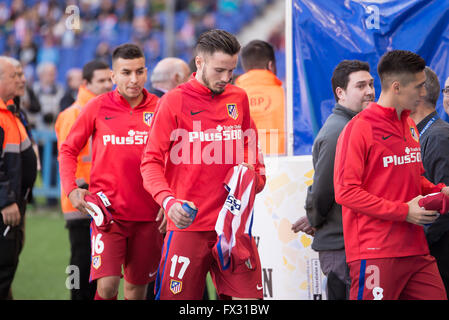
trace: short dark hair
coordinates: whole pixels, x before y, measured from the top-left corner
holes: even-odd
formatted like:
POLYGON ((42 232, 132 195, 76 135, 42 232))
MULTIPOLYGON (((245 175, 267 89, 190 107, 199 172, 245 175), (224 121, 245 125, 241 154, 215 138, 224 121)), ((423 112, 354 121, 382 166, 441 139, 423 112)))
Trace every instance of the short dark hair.
POLYGON ((361 71, 365 71, 370 72, 370 67, 368 62, 357 60, 343 60, 336 66, 333 72, 331 80, 332 90, 337 103, 339 99, 336 93, 336 88, 339 87, 346 90, 347 86, 349 82, 349 77, 351 73, 361 71))
POLYGON ((109 65, 105 62, 102 60, 92 60, 84 65, 82 71, 82 78, 88 82, 89 83, 90 83, 93 77, 94 71, 99 70, 110 69, 109 65))
POLYGON ((226 54, 233 55, 237 54, 240 50, 240 44, 235 36, 226 31, 218 29, 212 29, 201 34, 197 40, 195 48, 195 53, 205 53, 212 54, 218 51, 226 54))
POLYGON ((275 53, 273 47, 270 43, 260 40, 253 40, 242 48, 241 55, 242 61, 242 65, 245 72, 254 69, 267 69, 269 61, 273 61, 275 64, 275 53))
POLYGON ((426 65, 425 61, 422 57, 415 53, 410 51, 404 50, 394 50, 386 53, 382 56, 380 60, 377 68, 381 83, 382 89, 389 85, 385 81, 392 76, 396 76, 401 77, 402 75, 402 84, 406 85, 409 81, 409 77, 403 77, 405 75, 410 75, 415 74, 421 72, 425 69, 426 65))
POLYGON ((140 58, 144 57, 144 53, 140 47, 134 44, 129 43, 125 43, 117 47, 113 50, 112 57, 112 62, 115 62, 118 58, 127 59, 127 60, 140 58))
POLYGON ((424 70, 426 75, 426 80, 424 85, 426 89, 426 95, 424 98, 425 102, 426 101, 434 107, 435 107, 440 94, 440 85, 439 80, 437 76, 433 70, 430 67, 426 66, 424 70))

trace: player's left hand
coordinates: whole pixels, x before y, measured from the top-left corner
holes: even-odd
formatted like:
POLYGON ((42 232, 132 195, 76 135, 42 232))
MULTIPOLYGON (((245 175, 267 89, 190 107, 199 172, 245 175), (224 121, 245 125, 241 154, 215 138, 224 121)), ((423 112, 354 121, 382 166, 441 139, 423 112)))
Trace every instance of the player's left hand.
POLYGON ((165 212, 163 208, 160 208, 158 214, 156 218, 156 221, 161 221, 160 225, 159 225, 158 229, 160 233, 165 234, 166 232, 167 221, 165 216, 165 212))

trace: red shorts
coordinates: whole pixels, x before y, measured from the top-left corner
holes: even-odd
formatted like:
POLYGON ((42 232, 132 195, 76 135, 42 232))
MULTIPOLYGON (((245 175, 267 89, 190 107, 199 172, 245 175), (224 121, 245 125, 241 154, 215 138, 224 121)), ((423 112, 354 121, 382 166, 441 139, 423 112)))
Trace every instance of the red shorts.
POLYGON ((196 232, 192 231, 185 232, 179 231, 169 231, 165 237, 164 245, 155 288, 156 299, 167 300, 197 300, 202 299, 204 291, 207 272, 209 271, 216 288, 219 297, 223 299, 233 297, 263 299, 261 267, 254 238, 253 241, 254 251, 257 256, 255 260, 256 264, 255 268, 246 272, 238 273, 232 273, 229 269, 222 271, 219 266, 219 262, 215 260, 212 254, 212 249, 216 243, 217 239, 217 235, 215 231, 196 232))
POLYGON ((429 255, 416 256, 359 260, 355 261, 349 263, 351 281, 350 298, 352 300, 447 300, 445 288, 438 270, 435 258, 429 255))
POLYGON ((159 222, 150 222, 122 221, 114 220, 114 222, 106 227, 102 227, 98 228, 92 220, 91 226, 91 239, 92 255, 90 281, 108 276, 118 276, 122 277, 122 265, 124 270, 124 277, 127 282, 137 285, 142 285, 154 281, 159 263, 163 240, 163 236, 158 230, 159 222))

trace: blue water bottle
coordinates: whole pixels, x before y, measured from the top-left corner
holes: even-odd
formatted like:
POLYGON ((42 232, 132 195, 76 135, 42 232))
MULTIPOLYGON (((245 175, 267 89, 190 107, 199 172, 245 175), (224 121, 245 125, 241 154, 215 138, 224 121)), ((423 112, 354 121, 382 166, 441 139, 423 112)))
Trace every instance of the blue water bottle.
MULTIPOLYGON (((195 209, 191 207, 190 206, 187 202, 185 202, 182 204, 182 208, 187 212, 189 216, 192 220, 192 222, 195 218, 198 211, 198 209, 195 209)), ((176 225, 179 229, 183 229, 187 227, 180 227, 176 225)))

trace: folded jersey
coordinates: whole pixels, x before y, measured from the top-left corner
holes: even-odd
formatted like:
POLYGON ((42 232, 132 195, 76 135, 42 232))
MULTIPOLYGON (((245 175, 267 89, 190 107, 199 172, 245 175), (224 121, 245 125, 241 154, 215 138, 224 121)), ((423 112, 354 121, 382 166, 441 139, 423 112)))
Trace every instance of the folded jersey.
POLYGON ((113 222, 112 214, 110 212, 106 207, 104 201, 101 197, 106 197, 100 191, 101 195, 95 194, 85 195, 84 199, 94 210, 94 212, 88 209, 89 214, 91 215, 97 227, 101 227, 106 226, 113 222))
POLYGON ((424 208, 427 210, 433 210, 437 211, 441 214, 446 214, 449 210, 449 197, 444 194, 440 192, 436 193, 433 193, 426 196, 419 200, 419 206, 424 208))

